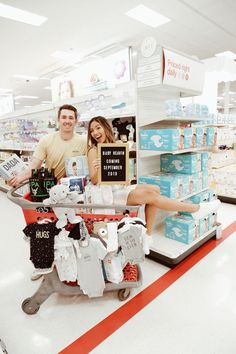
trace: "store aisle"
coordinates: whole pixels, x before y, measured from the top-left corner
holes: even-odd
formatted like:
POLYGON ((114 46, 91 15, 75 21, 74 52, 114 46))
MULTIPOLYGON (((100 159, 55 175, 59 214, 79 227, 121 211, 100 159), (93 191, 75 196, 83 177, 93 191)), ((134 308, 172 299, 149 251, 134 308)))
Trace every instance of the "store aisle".
MULTIPOLYGON (((156 353, 167 354, 171 353, 180 354, 203 353, 214 354, 223 353, 232 354, 236 352, 236 344, 230 338, 236 326, 234 322, 235 318, 233 300, 235 299, 234 272, 236 261, 234 255, 236 240, 236 234, 233 234, 212 252, 186 273, 140 312, 96 348, 93 352, 102 353, 118 352, 129 353, 156 353), (221 340, 222 346, 217 342, 214 348, 214 333, 220 338, 227 338, 221 340), (210 347, 208 351, 204 351, 207 343, 210 347)), ((0 276, 0 309, 1 313, 0 330, 0 337, 4 340, 10 354, 20 354, 24 353, 37 354, 55 354, 61 351, 66 353, 66 347, 100 322, 125 304, 118 301, 116 293, 106 293, 102 298, 92 299, 85 297, 64 297, 56 294, 51 296, 41 307, 38 313, 32 316, 26 315, 21 309, 21 302, 35 292, 41 281, 31 282, 30 277, 33 268, 29 259, 29 246, 23 239, 22 230, 25 224, 21 209, 8 201, 4 193, 0 193, 0 214, 2 230, 2 242, 0 250, 1 263, 0 276)), ((168 268, 147 259, 142 267, 144 280, 142 289, 134 289, 132 296, 140 292, 167 272, 168 268)), ((224 227, 232 223, 235 219, 236 206, 224 204, 219 212, 219 220, 223 222, 224 227)), ((129 301, 125 307, 129 310, 129 301)), ((81 353, 78 349, 74 353, 81 353)))

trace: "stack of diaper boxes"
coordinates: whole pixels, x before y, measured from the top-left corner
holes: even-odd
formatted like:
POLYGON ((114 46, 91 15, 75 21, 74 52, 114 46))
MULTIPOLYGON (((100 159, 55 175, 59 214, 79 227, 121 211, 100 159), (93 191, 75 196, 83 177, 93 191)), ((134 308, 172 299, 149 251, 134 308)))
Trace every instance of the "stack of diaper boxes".
MULTIPOLYGON (((173 154, 164 154, 160 156, 160 163, 161 171, 158 175, 139 176, 139 184, 145 183, 157 185, 159 186, 161 194, 170 198, 177 199, 195 193, 197 194, 186 200, 191 203, 199 203, 205 201, 209 201, 216 197, 212 190, 201 191, 208 188, 209 184, 208 172, 209 170, 210 154, 207 152, 188 153, 172 155, 173 154)), ((172 151, 180 148, 183 142, 185 148, 190 148, 194 142, 195 147, 214 144, 215 127, 207 128, 183 128, 183 138, 181 143, 181 129, 144 130, 141 134, 141 149, 160 150, 168 150, 172 151)), ((216 215, 210 215, 197 223, 193 219, 189 213, 182 213, 181 214, 165 218, 165 231, 166 237, 177 240, 184 243, 190 243, 197 237, 201 236, 211 229, 215 225, 216 219, 216 215)))
MULTIPOLYGON (((172 216, 167 217, 165 220, 165 233, 166 237, 170 238, 177 241, 188 244, 198 238, 202 236, 213 228, 217 223, 217 214, 213 213, 202 219, 197 222, 191 216, 191 214, 182 212, 182 213, 172 216)), ((214 200, 217 197, 213 189, 209 189, 199 193, 191 197, 187 201, 192 203, 197 204, 214 200)))
POLYGON ((156 175, 140 176, 139 181, 140 184, 151 184, 159 186, 161 194, 170 198, 177 199, 197 192, 208 187, 208 176, 209 152, 204 152, 202 153, 190 153, 174 155, 169 154, 161 155, 160 158, 161 172, 156 175))
POLYGON ((165 151, 172 151, 184 149, 195 148, 214 145, 214 143, 216 128, 212 127, 192 127, 188 128, 180 128, 146 129, 140 129, 140 150, 165 151))

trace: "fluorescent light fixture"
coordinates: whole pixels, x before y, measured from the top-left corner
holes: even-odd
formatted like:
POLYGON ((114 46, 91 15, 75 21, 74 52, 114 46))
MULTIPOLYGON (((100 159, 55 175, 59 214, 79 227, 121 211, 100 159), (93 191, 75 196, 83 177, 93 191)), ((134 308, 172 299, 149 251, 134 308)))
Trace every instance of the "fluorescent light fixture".
POLYGON ((0 16, 9 19, 25 23, 36 26, 41 26, 43 23, 47 21, 47 17, 41 16, 38 15, 27 11, 22 10, 18 8, 0 3, 0 16))
POLYGON ((145 6, 141 4, 136 7, 126 12, 125 14, 130 17, 151 27, 155 28, 164 24, 170 21, 170 19, 145 6))
POLYGON ((44 100, 46 101, 41 101, 42 104, 51 104, 53 102, 49 101, 44 100))
POLYGON ((13 77, 26 80, 39 80, 39 78, 35 76, 32 76, 20 74, 16 74, 14 75, 13 76, 13 77))
POLYGON ((214 55, 216 56, 219 57, 226 57, 234 60, 235 58, 236 60, 236 54, 230 51, 227 51, 223 52, 220 53, 214 55))
POLYGON ((25 105, 24 108, 26 108, 33 107, 31 105, 25 105))
POLYGON ((49 86, 44 87, 45 90, 51 90, 51 87, 49 86))
POLYGON ((15 96, 14 99, 16 100, 24 98, 25 99, 36 99, 40 98, 37 96, 33 96, 21 95, 17 95, 19 96, 15 96))
POLYGON ((64 51, 57 51, 51 54, 51 56, 55 58, 60 59, 60 60, 72 63, 79 61, 81 58, 81 56, 77 53, 72 51, 68 52, 64 51))

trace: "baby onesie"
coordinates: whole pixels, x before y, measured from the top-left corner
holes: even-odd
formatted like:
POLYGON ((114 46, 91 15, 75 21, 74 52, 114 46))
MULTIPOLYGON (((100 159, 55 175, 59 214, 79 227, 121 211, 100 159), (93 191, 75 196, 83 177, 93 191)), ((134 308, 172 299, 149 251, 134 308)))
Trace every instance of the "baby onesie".
POLYGON ((76 257, 73 245, 73 240, 68 238, 68 236, 69 232, 64 229, 62 229, 62 230, 55 238, 54 248, 55 252, 54 256, 55 260, 55 263, 57 270, 59 278, 62 281, 76 281, 77 277, 77 264, 76 257))
POLYGON ((55 225, 55 223, 51 223, 43 224, 34 223, 25 227, 23 231, 30 240, 30 258, 34 265, 38 274, 45 274, 51 272, 53 267, 54 255, 54 237, 61 231, 55 225))
POLYGON ((78 271, 77 277, 78 283, 82 291, 90 297, 95 297, 102 296, 105 287, 105 283, 102 270, 101 260, 103 260, 107 253, 106 249, 103 245, 98 239, 94 238, 90 238, 88 241, 88 246, 85 247, 80 245, 80 257, 77 258, 77 273, 78 271))

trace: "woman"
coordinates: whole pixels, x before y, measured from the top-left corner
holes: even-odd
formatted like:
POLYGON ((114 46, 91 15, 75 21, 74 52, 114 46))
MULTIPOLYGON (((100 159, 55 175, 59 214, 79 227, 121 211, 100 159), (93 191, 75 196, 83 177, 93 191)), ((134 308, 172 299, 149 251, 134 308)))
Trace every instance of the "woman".
MULTIPOLYGON (((220 204, 219 199, 212 202, 196 204, 184 203, 160 195, 160 190, 157 186, 145 184, 146 185, 137 185, 125 186, 121 185, 114 188, 113 194, 114 200, 117 204, 131 205, 145 205, 145 213, 147 232, 150 236, 152 232, 158 208, 159 210, 186 212, 192 213, 192 217, 197 220, 203 218, 217 209, 220 204)), ((87 146, 88 164, 90 177, 92 184, 97 184, 98 180, 98 170, 100 163, 100 161, 97 156, 97 143, 114 143, 115 141, 112 129, 108 122, 104 117, 99 116, 91 119, 88 126, 88 135, 87 146)))

